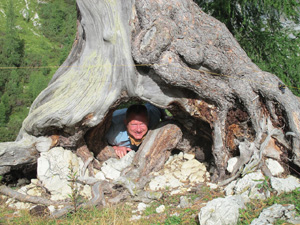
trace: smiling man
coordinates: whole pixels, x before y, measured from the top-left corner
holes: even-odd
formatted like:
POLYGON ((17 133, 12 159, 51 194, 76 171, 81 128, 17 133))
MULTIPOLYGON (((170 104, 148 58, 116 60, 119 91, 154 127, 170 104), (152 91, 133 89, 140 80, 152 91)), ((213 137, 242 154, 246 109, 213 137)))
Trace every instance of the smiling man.
POLYGON ((155 128, 159 122, 161 118, 163 119, 165 115, 164 110, 158 108, 149 103, 143 105, 131 105, 128 109, 124 109, 116 110, 113 114, 111 126, 106 136, 109 145, 111 145, 118 157, 121 158, 126 155, 128 151, 134 150, 136 151, 142 142, 149 129, 155 128))

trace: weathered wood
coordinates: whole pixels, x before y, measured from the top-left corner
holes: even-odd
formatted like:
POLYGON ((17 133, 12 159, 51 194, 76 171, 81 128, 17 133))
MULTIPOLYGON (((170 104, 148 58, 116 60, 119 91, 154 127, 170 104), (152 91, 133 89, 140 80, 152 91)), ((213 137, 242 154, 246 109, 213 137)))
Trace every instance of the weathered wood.
POLYGON ((35 204, 40 204, 50 206, 50 205, 57 206, 66 205, 70 205, 70 202, 62 201, 53 201, 42 197, 26 195, 23 194, 13 190, 10 188, 6 186, 2 185, 1 187, 0 185, 0 193, 9 197, 17 200, 23 202, 27 202, 35 204))
POLYGON ((141 145, 139 150, 135 156, 133 161, 133 165, 139 170, 139 179, 144 178, 149 175, 150 172, 157 171, 163 168, 164 164, 171 154, 171 150, 175 149, 182 137, 182 132, 178 125, 167 122, 162 123, 156 128, 150 131, 141 145))

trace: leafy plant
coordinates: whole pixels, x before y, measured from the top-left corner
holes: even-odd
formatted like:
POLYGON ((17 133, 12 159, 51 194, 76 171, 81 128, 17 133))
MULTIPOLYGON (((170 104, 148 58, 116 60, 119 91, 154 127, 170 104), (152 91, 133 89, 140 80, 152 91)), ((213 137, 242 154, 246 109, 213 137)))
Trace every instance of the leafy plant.
POLYGON ((257 184, 256 187, 259 188, 259 192, 262 193, 273 192, 273 189, 270 183, 270 178, 267 176, 265 176, 265 179, 257 180, 254 181, 261 181, 261 183, 257 184))
POLYGON ((71 194, 68 194, 68 196, 70 199, 72 203, 73 208, 75 213, 77 212, 81 197, 79 192, 79 188, 77 184, 78 178, 77 171, 74 171, 74 167, 71 161, 70 161, 68 169, 69 169, 68 178, 69 184, 68 184, 71 189, 71 194))

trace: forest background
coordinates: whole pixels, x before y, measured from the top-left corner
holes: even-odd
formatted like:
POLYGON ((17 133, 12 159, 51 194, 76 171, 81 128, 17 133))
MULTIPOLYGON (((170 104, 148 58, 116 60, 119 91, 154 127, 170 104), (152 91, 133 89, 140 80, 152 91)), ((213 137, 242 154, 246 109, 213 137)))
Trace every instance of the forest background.
MULTIPOLYGON (((0 142, 13 141, 16 137, 24 119, 28 114, 30 106, 39 93, 46 87, 57 69, 64 61, 68 55, 75 39, 77 13, 75 0, 0 0, 0 142)), ((299 45, 300 27, 299 23, 300 15, 300 3, 296 0, 255 0, 251 1, 241 0, 216 0, 212 1, 204 0, 194 0, 198 5, 206 12, 223 22, 235 37, 248 55, 262 70, 270 72, 278 76, 286 86, 290 88, 294 94, 300 96, 300 54, 299 45)), ((282 84, 269 84, 275 88, 282 84)))

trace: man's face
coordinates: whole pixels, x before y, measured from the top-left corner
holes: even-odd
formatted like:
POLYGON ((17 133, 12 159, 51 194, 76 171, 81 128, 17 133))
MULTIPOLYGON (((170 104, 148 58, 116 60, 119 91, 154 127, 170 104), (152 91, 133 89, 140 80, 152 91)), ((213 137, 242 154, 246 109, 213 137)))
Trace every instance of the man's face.
POLYGON ((130 136, 137 140, 138 140, 142 139, 147 132, 148 130, 148 120, 147 116, 143 114, 139 115, 138 115, 133 114, 129 116, 126 126, 127 128, 127 130, 130 136))

